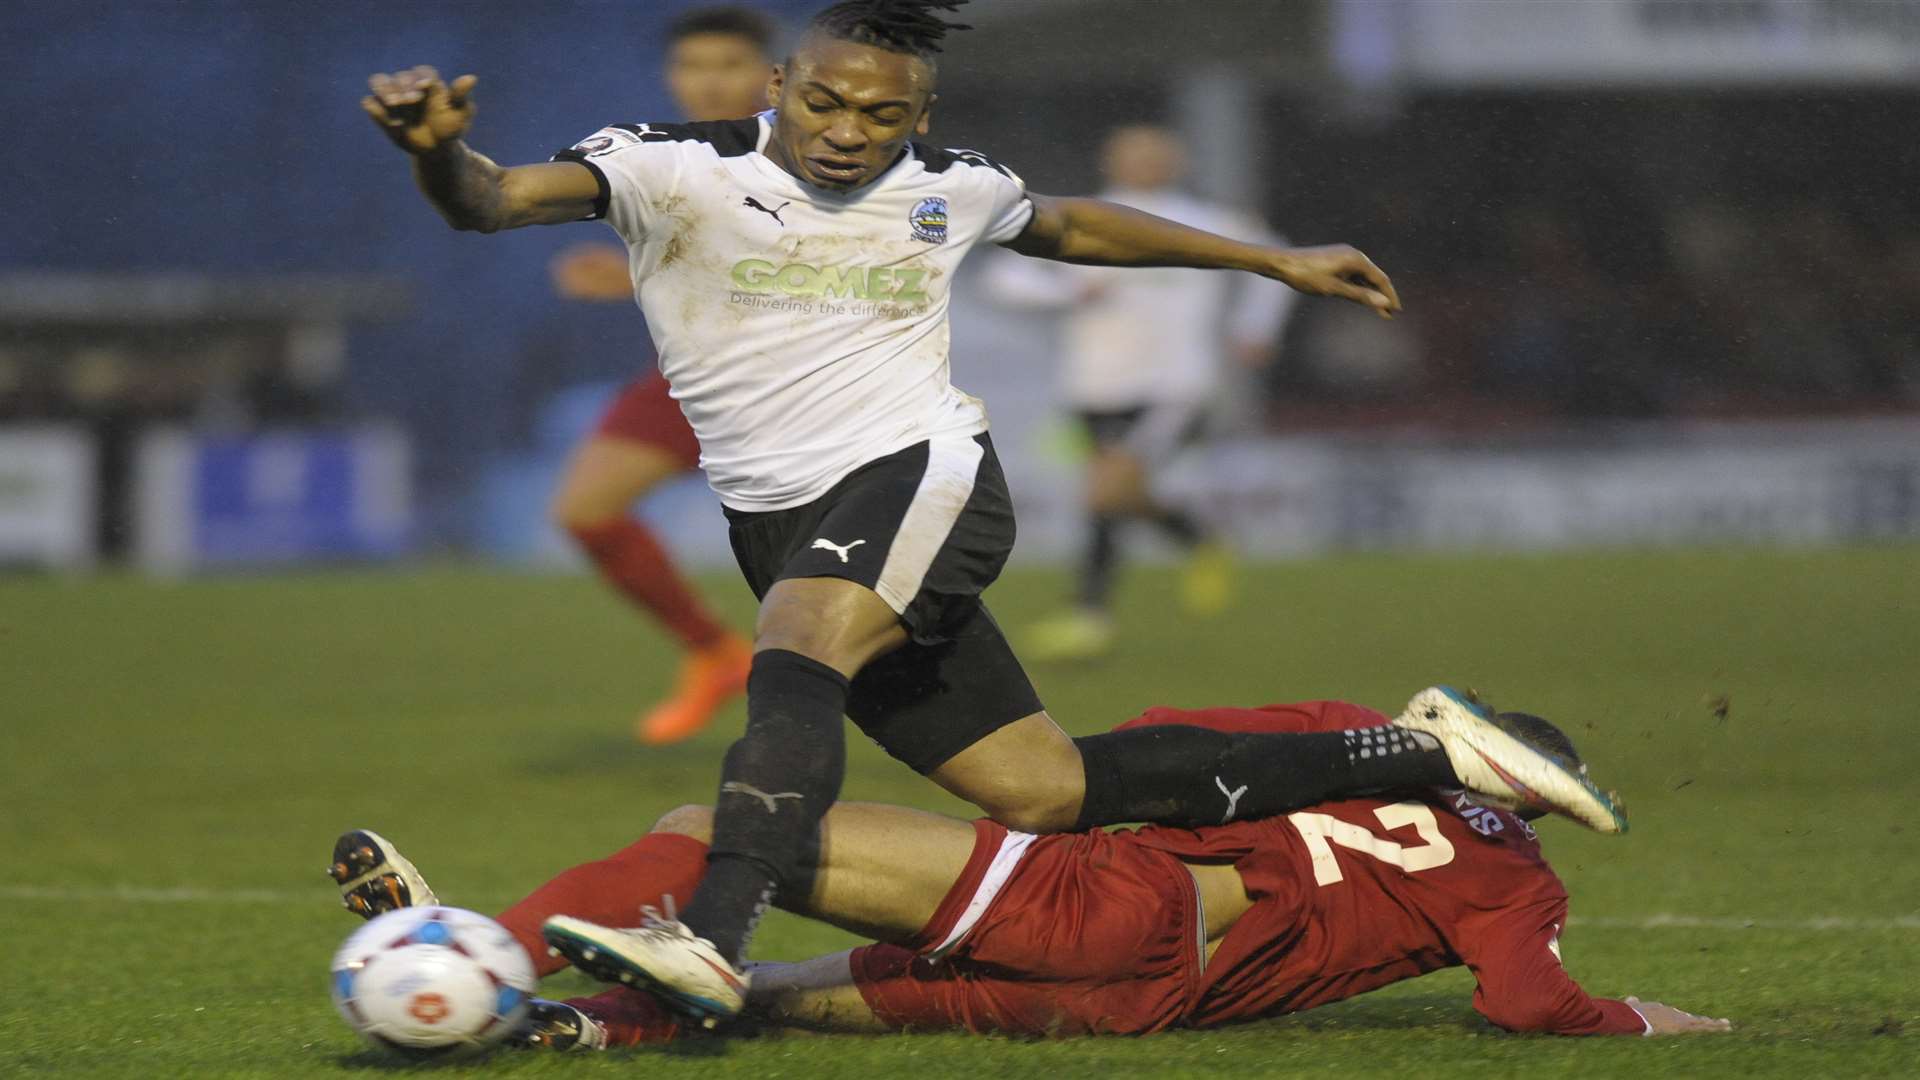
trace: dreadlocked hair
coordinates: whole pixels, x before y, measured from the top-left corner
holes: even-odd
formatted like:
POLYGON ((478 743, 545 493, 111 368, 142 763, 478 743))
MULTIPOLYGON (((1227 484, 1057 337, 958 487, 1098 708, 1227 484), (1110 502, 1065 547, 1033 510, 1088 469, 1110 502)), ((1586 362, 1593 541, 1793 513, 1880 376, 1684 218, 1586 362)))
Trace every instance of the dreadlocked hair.
POLYGON ((873 46, 931 61, 941 50, 941 43, 950 32, 968 30, 970 26, 946 21, 935 12, 955 12, 970 0, 844 0, 818 14, 811 20, 810 27, 835 39, 873 46))

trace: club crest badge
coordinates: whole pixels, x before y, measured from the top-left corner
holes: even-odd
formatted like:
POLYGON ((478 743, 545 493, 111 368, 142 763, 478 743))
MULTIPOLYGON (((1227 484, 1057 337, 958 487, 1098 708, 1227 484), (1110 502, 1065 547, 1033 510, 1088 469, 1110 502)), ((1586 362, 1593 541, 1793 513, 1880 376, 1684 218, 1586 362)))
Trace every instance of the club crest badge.
POLYGON ((923 199, 915 205, 909 217, 913 239, 932 244, 944 244, 948 237, 948 201, 943 197, 934 196, 923 199))

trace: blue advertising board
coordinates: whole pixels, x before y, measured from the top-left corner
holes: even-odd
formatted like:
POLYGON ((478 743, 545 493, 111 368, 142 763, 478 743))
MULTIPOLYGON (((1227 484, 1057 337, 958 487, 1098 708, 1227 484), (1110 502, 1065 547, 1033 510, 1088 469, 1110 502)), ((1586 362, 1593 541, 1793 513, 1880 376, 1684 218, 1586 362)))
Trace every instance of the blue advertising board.
POLYGON ((155 432, 142 439, 136 470, 135 509, 138 561, 152 572, 175 573, 203 569, 280 566, 393 558, 407 551, 413 531, 408 441, 396 431, 375 428, 336 432, 292 431, 238 435, 206 435, 175 431, 155 432))

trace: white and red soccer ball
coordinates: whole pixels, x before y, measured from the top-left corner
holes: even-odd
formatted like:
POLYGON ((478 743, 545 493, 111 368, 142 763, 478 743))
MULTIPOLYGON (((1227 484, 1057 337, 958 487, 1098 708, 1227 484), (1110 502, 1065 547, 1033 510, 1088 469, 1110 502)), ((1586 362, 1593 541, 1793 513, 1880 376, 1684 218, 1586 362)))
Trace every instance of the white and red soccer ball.
POLYGON ((415 1059, 454 1056, 478 1051, 504 1040, 524 1020, 537 980, 530 958, 505 927, 472 911, 442 906, 401 908, 376 917, 351 935, 333 957, 331 979, 333 1000, 340 1013, 361 1036, 379 1048, 415 1059))

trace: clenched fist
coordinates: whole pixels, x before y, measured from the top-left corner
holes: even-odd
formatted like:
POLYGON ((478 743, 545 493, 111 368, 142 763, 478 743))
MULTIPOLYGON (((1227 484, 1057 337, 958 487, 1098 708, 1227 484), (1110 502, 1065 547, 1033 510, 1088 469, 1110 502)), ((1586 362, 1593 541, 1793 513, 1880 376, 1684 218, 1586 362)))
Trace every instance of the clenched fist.
POLYGON ((428 154, 461 138, 471 127, 475 111, 471 96, 478 78, 471 74, 458 77, 450 85, 442 81, 436 68, 422 65, 402 72, 372 75, 369 80, 370 94, 362 99, 362 108, 398 147, 412 155, 428 154))

